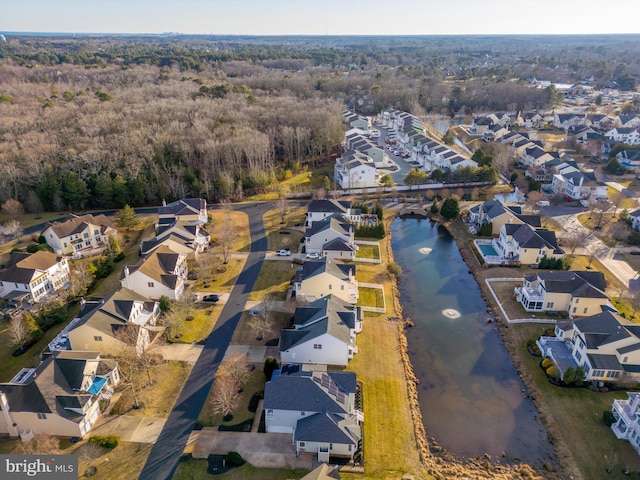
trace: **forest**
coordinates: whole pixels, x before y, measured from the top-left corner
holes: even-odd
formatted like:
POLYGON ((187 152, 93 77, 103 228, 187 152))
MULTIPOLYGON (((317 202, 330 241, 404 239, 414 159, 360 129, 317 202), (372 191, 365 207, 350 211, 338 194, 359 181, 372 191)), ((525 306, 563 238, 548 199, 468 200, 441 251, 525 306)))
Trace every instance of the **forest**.
POLYGON ((187 196, 237 200, 247 195, 276 189, 278 180, 340 153, 343 136, 342 112, 346 107, 371 116, 389 105, 419 115, 438 113, 452 115, 494 111, 552 107, 559 99, 553 88, 539 89, 530 87, 530 78, 572 83, 588 77, 602 83, 617 81, 621 88, 634 89, 640 76, 640 37, 627 35, 579 37, 328 37, 90 36, 10 36, 0 47, 0 202, 15 197, 31 212, 151 205, 187 196))

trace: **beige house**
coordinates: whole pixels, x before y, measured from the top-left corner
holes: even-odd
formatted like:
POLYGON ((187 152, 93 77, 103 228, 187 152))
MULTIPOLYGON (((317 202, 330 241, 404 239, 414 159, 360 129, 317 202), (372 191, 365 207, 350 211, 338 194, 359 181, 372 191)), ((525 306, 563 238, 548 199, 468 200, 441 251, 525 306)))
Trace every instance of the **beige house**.
POLYGON ((168 297, 172 300, 178 300, 183 294, 188 274, 187 255, 174 252, 169 247, 161 245, 146 257, 142 259, 135 265, 124 267, 120 282, 122 287, 133 291, 144 297, 158 299, 163 295, 168 297))
POLYGON ((164 329, 155 325, 160 313, 158 302, 153 302, 130 290, 121 289, 101 300, 83 302, 80 312, 70 323, 49 345, 50 351, 67 350, 85 350, 100 351, 107 354, 116 355, 121 353, 127 347, 135 348, 139 352, 145 349, 164 329))
POLYGON ((158 208, 159 223, 163 223, 163 220, 169 219, 172 220, 179 220, 186 223, 195 224, 204 224, 208 222, 208 218, 206 200, 199 198, 188 198, 186 199, 178 200, 169 204, 163 201, 163 205, 158 208))
POLYGON ((499 237, 493 240, 493 245, 496 251, 503 260, 517 262, 523 265, 537 266, 544 257, 558 259, 564 258, 564 252, 558 245, 554 232, 546 229, 533 229, 527 224, 507 224, 502 226, 499 237))
POLYGON ((113 388, 120 381, 116 361, 109 359, 100 359, 100 352, 88 351, 54 352, 35 368, 21 370, 10 382, 0 384, 0 433, 28 441, 38 434, 83 438, 89 433, 100 414, 99 401, 103 399, 109 399, 113 393, 113 388))
POLYGON ((355 265, 340 264, 330 259, 322 258, 323 259, 304 262, 302 269, 297 272, 294 278, 294 291, 297 299, 311 302, 328 295, 332 294, 346 302, 354 304, 358 301, 358 284, 355 278, 355 265))
POLYGON ((69 268, 67 257, 57 255, 47 251, 39 251, 32 254, 20 252, 13 252, 4 270, 0 272, 0 297, 5 297, 15 292, 29 294, 33 302, 39 302, 48 295, 67 287, 69 282, 69 268))
POLYGON ((95 216, 88 214, 80 216, 72 214, 61 222, 49 222, 41 232, 47 243, 57 254, 71 255, 75 258, 100 254, 109 244, 109 237, 117 235, 117 231, 105 215, 100 214, 95 216))
POLYGON ((603 273, 595 271, 542 271, 525 275, 523 286, 516 289, 517 299, 527 312, 547 311, 568 312, 570 316, 588 316, 598 314, 602 312, 603 307, 613 308, 605 292, 606 288, 606 283, 603 273))
POLYGON ((177 252, 184 253, 186 249, 191 255, 196 256, 208 247, 210 240, 210 236, 200 223, 195 223, 190 220, 186 220, 171 218, 162 218, 156 225, 154 238, 150 240, 142 242, 140 246, 141 255, 147 255, 160 246, 163 245, 170 247, 177 245, 177 252))
POLYGON ((472 207, 469 211, 469 223, 474 226, 476 231, 484 224, 491 223, 492 227, 492 235, 499 235, 503 226, 507 224, 522 224, 526 223, 531 226, 537 228, 541 226, 540 216, 535 215, 523 215, 520 206, 512 206, 506 205, 498 200, 488 200, 483 203, 472 207))

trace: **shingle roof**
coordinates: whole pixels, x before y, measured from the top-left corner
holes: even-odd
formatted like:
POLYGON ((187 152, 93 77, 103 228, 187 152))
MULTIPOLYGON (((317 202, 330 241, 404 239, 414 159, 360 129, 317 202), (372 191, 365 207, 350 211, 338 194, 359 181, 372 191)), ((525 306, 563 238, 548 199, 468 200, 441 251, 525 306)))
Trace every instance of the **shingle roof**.
POLYGON ((58 238, 64 238, 74 234, 79 233, 86 229, 89 225, 100 226, 103 234, 106 230, 111 229, 115 230, 113 226, 106 216, 102 214, 96 215, 87 214, 80 216, 72 214, 60 222, 48 222, 42 231, 42 236, 48 229, 52 229, 58 238))
POLYGON ((13 252, 7 263, 7 268, 0 272, 0 281, 6 281, 24 284, 30 283, 38 271, 44 272, 61 261, 63 257, 57 255, 47 251, 39 251, 32 254, 20 252, 13 252))
POLYGON ((300 282, 300 281, 326 272, 340 279, 345 280, 349 278, 349 275, 355 276, 355 265, 339 264, 325 257, 321 259, 309 261, 305 261, 303 264, 302 271, 298 271, 296 274, 296 281, 300 282))
POLYGON ((351 207, 351 202, 345 201, 340 201, 325 199, 316 199, 309 202, 307 209, 308 212, 333 213, 339 213, 346 214, 348 209, 351 207))
POLYGON ((172 215, 176 216, 185 215, 199 215, 200 211, 206 209, 206 200, 199 198, 185 198, 187 199, 178 200, 164 206, 158 207, 158 215, 172 215))
POLYGON ((630 338, 632 336, 625 327, 620 318, 613 312, 606 311, 596 315, 576 320, 574 320, 574 327, 583 332, 588 349, 596 349, 601 346, 614 342, 630 338))
POLYGON ((361 429, 353 419, 346 419, 340 416, 326 412, 322 412, 302 418, 297 422, 292 441, 321 442, 356 446, 361 437, 361 429))
POLYGON ((621 370, 623 369, 620 363, 615 355, 599 354, 586 354, 593 369, 614 370, 621 370))
POLYGON ((532 274, 544 282, 546 291, 557 293, 571 293, 575 296, 595 295, 590 298, 607 298, 604 292, 606 289, 606 281, 604 276, 601 272, 593 271, 563 271, 541 271, 536 274, 532 274), (585 289, 584 286, 590 286, 594 290, 585 289))
POLYGON ((185 256, 175 252, 165 245, 161 245, 146 257, 140 260, 136 265, 130 266, 126 266, 121 275, 121 278, 125 278, 127 268, 130 274, 138 271, 168 287, 174 289, 179 281, 180 277, 174 273, 176 270, 179 260, 185 256))

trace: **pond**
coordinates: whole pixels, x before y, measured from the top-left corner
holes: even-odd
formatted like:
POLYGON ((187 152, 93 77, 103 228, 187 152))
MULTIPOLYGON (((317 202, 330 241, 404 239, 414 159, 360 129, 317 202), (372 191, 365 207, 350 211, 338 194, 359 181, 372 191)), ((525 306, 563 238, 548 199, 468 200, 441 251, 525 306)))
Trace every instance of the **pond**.
POLYGON ((497 331, 495 324, 488 322, 487 308, 474 277, 470 274, 453 238, 437 224, 428 220, 396 219, 391 223, 392 245, 395 259, 403 269, 399 290, 404 312, 415 324, 407 333, 410 355, 419 382, 419 399, 427 434, 452 453, 465 457, 475 457, 487 453, 506 462, 514 462, 516 458, 536 466, 555 458, 552 447, 548 444, 546 431, 539 421, 536 407, 528 396, 497 331))

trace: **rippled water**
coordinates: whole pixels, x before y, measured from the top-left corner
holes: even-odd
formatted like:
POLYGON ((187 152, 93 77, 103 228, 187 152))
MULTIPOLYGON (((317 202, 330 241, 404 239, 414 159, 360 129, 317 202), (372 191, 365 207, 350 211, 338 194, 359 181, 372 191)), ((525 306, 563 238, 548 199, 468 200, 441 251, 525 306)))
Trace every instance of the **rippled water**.
POLYGON ((394 257, 403 269, 400 291, 404 314, 414 320, 415 326, 407 330, 410 355, 419 380, 419 399, 428 436, 455 454, 467 457, 474 457, 485 453, 500 457, 506 451, 505 461, 512 461, 516 457, 536 466, 553 458, 553 451, 547 441, 546 431, 538 421, 536 408, 525 392, 511 360, 493 323, 488 323, 489 316, 475 280, 468 270, 453 239, 436 224, 427 220, 396 219, 391 226, 394 257), (431 249, 431 254, 425 255, 426 249, 431 249))

